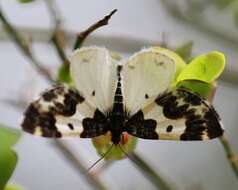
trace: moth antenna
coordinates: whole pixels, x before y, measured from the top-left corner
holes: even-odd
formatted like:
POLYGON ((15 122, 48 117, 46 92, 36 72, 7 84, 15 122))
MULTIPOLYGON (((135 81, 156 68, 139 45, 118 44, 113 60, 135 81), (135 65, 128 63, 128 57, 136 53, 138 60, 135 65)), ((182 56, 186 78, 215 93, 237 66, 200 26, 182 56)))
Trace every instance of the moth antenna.
POLYGON ((126 147, 124 150, 124 146, 123 148, 119 143, 118 145, 121 150, 127 157, 129 159, 132 161, 133 161, 133 159, 127 152, 126 147))
POLYGON ((93 167, 107 156, 110 152, 114 145, 113 143, 109 148, 104 154, 104 155, 95 162, 87 169, 86 173, 88 173, 93 167))

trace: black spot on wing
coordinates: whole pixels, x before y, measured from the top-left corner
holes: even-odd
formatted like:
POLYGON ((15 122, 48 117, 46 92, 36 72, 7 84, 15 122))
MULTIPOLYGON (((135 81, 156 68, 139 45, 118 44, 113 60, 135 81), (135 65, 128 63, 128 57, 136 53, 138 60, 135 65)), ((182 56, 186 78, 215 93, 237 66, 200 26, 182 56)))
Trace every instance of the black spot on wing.
POLYGON ((157 123, 155 120, 151 119, 144 119, 144 115, 142 111, 140 110, 127 121, 125 129, 126 131, 127 132, 132 135, 140 138, 149 139, 159 139, 159 137, 155 130, 156 130, 157 123))
POLYGON ((92 96, 95 96, 95 90, 92 91, 92 96))
POLYGON ((64 86, 54 86, 53 88, 47 91, 42 94, 40 99, 31 103, 25 112, 25 116, 21 126, 27 132, 34 134, 37 128, 39 128, 42 136, 47 137, 54 137, 59 138, 63 135, 59 131, 56 126, 56 116, 63 116, 68 117, 74 115, 76 111, 77 104, 82 103, 84 99, 77 91, 73 89, 69 89, 68 87, 64 86))
POLYGON ((43 137, 61 137, 60 131, 59 133, 55 125, 56 121, 54 116, 52 113, 48 112, 46 112, 40 113, 36 106, 36 104, 31 104, 28 108, 25 113, 25 117, 22 124, 22 127, 24 130, 25 131, 33 134, 38 126, 39 127, 40 127, 42 134, 43 137))
POLYGON ((52 90, 45 92, 42 96, 44 100, 49 102, 53 100, 55 97, 56 99, 56 95, 53 90, 52 90))
POLYGON ((202 140, 204 136, 208 136, 210 139, 218 137, 223 134, 223 130, 221 127, 220 119, 218 115, 212 106, 207 103, 204 99, 197 95, 184 89, 178 89, 173 92, 166 92, 158 97, 155 102, 159 105, 163 107, 163 112, 164 116, 170 119, 174 120, 184 118, 185 120, 186 129, 179 139, 183 140, 202 140))
POLYGON ((74 126, 70 123, 68 123, 68 127, 72 130, 74 130, 74 126))
POLYGON ((164 116, 170 119, 178 119, 183 117, 187 111, 189 105, 190 104, 186 103, 182 105, 178 105, 178 101, 177 103, 178 98, 171 93, 173 92, 167 92, 169 93, 165 93, 159 96, 155 101, 157 104, 163 107, 163 110, 164 116))
POLYGON ((173 130, 173 126, 171 125, 169 125, 166 129, 166 130, 168 133, 172 131, 173 130))
POLYGON ((149 97, 149 95, 147 94, 145 94, 145 99, 148 99, 149 97))
POLYGON ((108 124, 107 119, 104 114, 97 109, 94 114, 94 117, 92 118, 87 118, 83 119, 83 123, 82 121, 83 127, 83 131, 80 136, 82 138, 91 138, 105 134, 108 130, 108 124))

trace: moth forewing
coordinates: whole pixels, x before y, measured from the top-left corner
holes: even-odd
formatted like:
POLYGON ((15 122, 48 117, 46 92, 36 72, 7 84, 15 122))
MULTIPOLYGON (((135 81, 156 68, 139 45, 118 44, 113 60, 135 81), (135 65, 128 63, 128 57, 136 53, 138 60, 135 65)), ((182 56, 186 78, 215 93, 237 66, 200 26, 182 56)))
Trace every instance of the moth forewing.
POLYGON ((70 70, 71 76, 77 88, 87 100, 89 102, 99 109, 100 111, 104 112, 111 108, 113 103, 113 99, 116 88, 117 77, 116 74, 116 69, 117 65, 110 55, 109 51, 105 48, 93 47, 86 48, 82 48, 74 52, 70 58, 70 70))
POLYGON ((153 49, 146 49, 132 56, 124 65, 123 69, 124 85, 124 89, 125 105, 128 110, 131 114, 134 114, 140 109, 155 99, 157 95, 165 91, 170 85, 174 77, 175 73, 175 64, 174 60, 169 57, 165 55, 151 50, 153 49))

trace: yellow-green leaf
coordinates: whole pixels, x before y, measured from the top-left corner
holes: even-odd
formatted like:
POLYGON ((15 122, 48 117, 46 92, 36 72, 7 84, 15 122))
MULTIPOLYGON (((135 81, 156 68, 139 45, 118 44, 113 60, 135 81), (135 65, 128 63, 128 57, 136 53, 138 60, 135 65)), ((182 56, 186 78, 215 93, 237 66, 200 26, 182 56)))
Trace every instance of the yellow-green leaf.
POLYGON ((199 56, 193 59, 183 70, 179 75, 177 78, 176 82, 178 83, 184 80, 197 80, 202 81, 208 83, 210 83, 217 79, 223 71, 225 66, 225 57, 223 53, 215 51, 214 51, 207 54, 199 56))
POLYGON ((23 188, 18 185, 12 184, 8 185, 7 185, 4 190, 23 190, 23 188))

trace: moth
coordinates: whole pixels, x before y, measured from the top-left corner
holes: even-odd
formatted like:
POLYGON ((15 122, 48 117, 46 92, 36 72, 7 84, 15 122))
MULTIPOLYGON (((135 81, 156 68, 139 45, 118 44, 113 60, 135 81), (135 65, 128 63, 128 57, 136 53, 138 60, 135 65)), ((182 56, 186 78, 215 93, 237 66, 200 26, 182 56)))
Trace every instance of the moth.
POLYGON ((121 140, 123 131, 136 137, 145 139, 189 141, 212 139, 221 136, 223 133, 222 125, 219 117, 213 106, 200 96, 190 91, 180 88, 172 88, 171 84, 175 77, 175 60, 168 56, 160 52, 156 52, 151 48, 145 49, 135 54, 125 61, 116 61, 112 57, 107 49, 99 47, 87 47, 75 51, 70 58, 70 73, 75 87, 63 85, 56 85, 42 93, 39 98, 31 103, 25 111, 23 121, 21 125, 25 131, 38 136, 57 138, 70 137, 93 138, 110 132, 112 144, 117 145, 121 140))

